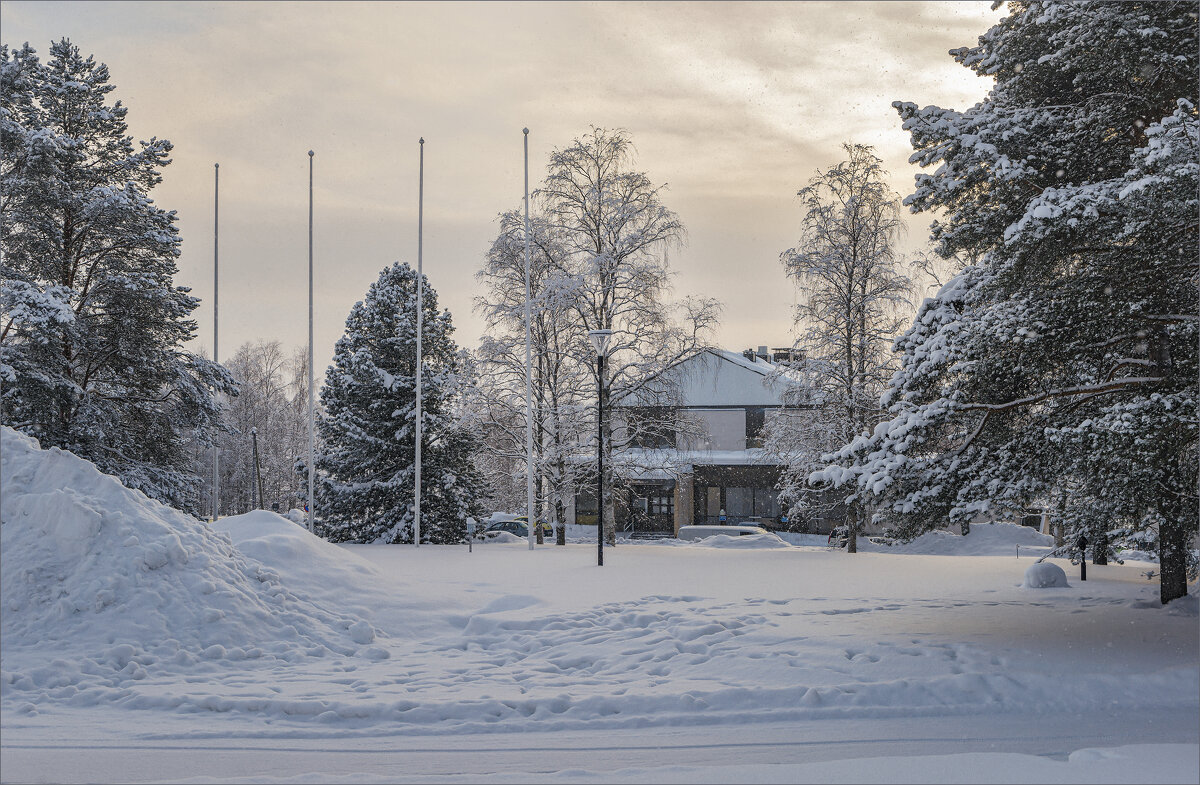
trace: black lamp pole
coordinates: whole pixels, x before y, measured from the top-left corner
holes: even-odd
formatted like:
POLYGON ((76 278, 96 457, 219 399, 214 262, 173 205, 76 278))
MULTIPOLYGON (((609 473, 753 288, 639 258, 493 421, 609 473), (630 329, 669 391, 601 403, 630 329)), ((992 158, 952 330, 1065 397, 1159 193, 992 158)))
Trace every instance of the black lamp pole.
POLYGON ((598 376, 598 394, 597 398, 598 414, 598 468, 597 491, 597 542, 598 546, 597 557, 597 566, 603 566, 604 560, 603 501, 603 404, 602 397, 604 362, 604 353, 598 353, 597 360, 598 376))

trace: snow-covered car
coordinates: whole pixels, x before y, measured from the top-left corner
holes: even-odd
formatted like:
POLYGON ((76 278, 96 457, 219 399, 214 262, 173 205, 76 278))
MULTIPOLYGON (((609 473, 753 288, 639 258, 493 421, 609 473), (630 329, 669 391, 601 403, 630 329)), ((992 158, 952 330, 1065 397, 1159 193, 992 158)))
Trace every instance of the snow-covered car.
POLYGON ((683 540, 697 540, 717 535, 736 536, 759 535, 768 533, 766 529, 756 525, 742 524, 730 524, 728 525, 684 525, 679 528, 678 539, 683 540))
MULTIPOLYGON (((479 536, 485 539, 495 539, 499 533, 505 532, 525 539, 530 535, 526 519, 523 515, 521 518, 493 523, 485 528, 479 536)), ((543 535, 548 536, 552 534, 552 530, 548 523, 539 520, 538 525, 542 527, 543 535)))

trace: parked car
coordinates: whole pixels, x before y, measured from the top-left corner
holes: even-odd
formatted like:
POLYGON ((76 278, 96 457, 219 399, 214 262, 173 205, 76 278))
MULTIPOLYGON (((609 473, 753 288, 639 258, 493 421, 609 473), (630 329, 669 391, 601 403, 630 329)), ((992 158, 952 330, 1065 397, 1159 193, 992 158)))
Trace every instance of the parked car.
MULTIPOLYGON (((501 532, 506 532, 525 539, 530 535, 526 515, 512 520, 496 522, 488 526, 481 532, 480 537, 487 539, 493 539, 501 532)), ((538 525, 542 528, 544 537, 552 534, 552 529, 549 524, 543 521, 538 521, 538 525)))
MULTIPOLYGON (((542 520, 538 520, 537 525, 541 530, 544 536, 553 536, 553 528, 551 524, 542 520)), ((516 522, 527 524, 528 516, 523 515, 512 519, 516 522)))

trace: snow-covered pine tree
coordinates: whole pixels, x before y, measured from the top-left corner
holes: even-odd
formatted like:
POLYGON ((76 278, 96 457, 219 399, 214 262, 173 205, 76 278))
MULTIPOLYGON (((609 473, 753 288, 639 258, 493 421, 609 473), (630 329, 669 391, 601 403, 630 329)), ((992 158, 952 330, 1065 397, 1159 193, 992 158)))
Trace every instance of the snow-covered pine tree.
MULTIPOLYGON (((412 543, 414 533, 416 316, 417 274, 408 264, 396 263, 384 269, 365 297, 352 308, 320 393, 323 410, 317 425, 320 443, 316 458, 316 525, 318 534, 331 540, 367 543, 412 543)), ((422 420, 423 424, 421 542, 444 543, 464 542, 467 517, 482 518, 483 480, 472 459, 477 448, 475 437, 458 423, 453 405, 471 383, 470 360, 451 339, 453 328, 449 312, 439 312, 435 292, 422 277, 422 420)))
POLYGON ((109 70, 65 39, 50 46, 51 59, 42 65, 29 45, 15 52, 0 44, 3 164, 0 170, 0 236, 3 320, 0 330, 0 381, 3 385, 3 422, 36 437, 44 445, 69 449, 150 496, 186 510, 196 502, 193 441, 207 441, 217 412, 213 391, 232 391, 231 380, 221 367, 182 349, 196 332, 190 315, 199 302, 173 283, 180 241, 173 213, 158 208, 149 196, 169 162, 170 142, 153 139, 136 147, 126 132, 126 106, 108 102, 109 70))
POLYGON ((916 211, 945 210, 945 220, 932 224, 939 253, 973 261, 923 306, 913 326, 897 343, 903 365, 883 397, 892 418, 846 448, 817 479, 856 484, 858 492, 879 495, 900 532, 911 535, 954 521, 1013 513, 1036 501, 1058 504, 1054 513, 1094 541, 1125 531, 1156 544, 1161 560, 1160 599, 1165 603, 1186 594, 1190 551, 1197 528, 1197 349, 1200 302, 1197 273, 1197 8, 1193 2, 1135 3, 1012 3, 1010 15, 982 36, 978 46, 953 51, 957 61, 996 82, 986 99, 965 112, 896 103, 916 152, 910 160, 937 171, 917 176, 917 191, 905 201, 916 211))

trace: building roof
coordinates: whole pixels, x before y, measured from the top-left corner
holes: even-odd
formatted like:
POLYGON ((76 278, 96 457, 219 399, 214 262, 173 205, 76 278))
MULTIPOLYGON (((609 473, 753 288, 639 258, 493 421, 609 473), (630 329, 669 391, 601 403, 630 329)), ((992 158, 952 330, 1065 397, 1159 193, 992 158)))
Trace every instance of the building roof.
POLYGON ((689 451, 665 449, 628 448, 614 453, 612 461, 625 470, 626 475, 634 480, 673 479, 680 474, 692 472, 694 466, 778 466, 779 462, 760 448, 752 448, 744 450, 697 450, 689 451))
MULTIPOLYGON (((784 389, 795 382, 782 371, 781 366, 758 357, 751 361, 740 353, 717 349, 705 349, 673 365, 662 372, 659 376, 679 385, 681 406, 694 408, 740 406, 781 406, 784 389)), ((642 405, 634 395, 624 405, 642 405)))

